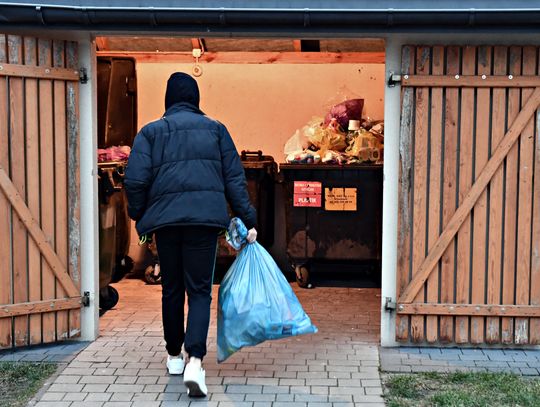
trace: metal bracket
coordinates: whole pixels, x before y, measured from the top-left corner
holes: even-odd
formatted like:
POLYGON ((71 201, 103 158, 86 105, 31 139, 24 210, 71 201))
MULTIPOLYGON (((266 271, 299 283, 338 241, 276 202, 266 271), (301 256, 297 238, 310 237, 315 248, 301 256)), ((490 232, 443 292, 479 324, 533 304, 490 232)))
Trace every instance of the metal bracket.
POLYGON ((79 71, 79 80, 81 84, 85 84, 88 82, 88 78, 87 69, 85 68, 80 68, 79 71))
POLYGON ((390 75, 387 82, 388 87, 394 87, 399 84, 401 83, 401 78, 403 77, 399 74, 396 74, 392 72, 390 72, 390 75))
POLYGON ((90 305, 90 292, 86 291, 83 294, 81 302, 84 307, 89 307, 90 305))
POLYGON ((385 311, 387 311, 391 312, 396 310, 396 302, 393 302, 391 297, 385 297, 385 311))

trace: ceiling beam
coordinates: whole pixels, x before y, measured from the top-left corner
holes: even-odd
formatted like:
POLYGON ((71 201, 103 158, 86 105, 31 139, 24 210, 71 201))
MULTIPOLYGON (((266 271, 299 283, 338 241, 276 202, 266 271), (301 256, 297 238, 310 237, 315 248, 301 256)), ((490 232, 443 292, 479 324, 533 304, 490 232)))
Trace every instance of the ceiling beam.
MULTIPOLYGON (((199 60, 202 63, 243 64, 323 64, 346 63, 369 63, 380 64, 385 62, 385 52, 363 52, 341 53, 315 52, 205 52, 199 60)), ((192 53, 186 52, 117 52, 108 51, 96 53, 99 56, 134 57, 138 62, 160 62, 193 63, 193 57, 192 53)))
POLYGON ((109 49, 109 42, 107 37, 96 37, 95 40, 98 52, 99 51, 108 51, 109 49))
POLYGON ((201 49, 201 50, 203 54, 206 50, 204 39, 200 38, 192 38, 191 41, 193 50, 194 49, 201 49))

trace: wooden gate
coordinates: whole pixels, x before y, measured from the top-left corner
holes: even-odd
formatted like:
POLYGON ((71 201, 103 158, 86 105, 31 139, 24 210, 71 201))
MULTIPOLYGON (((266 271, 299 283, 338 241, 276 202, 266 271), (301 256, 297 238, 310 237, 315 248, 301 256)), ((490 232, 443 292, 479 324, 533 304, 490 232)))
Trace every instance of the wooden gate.
POLYGON ((400 180, 397 340, 408 342, 473 344, 494 343, 523 345, 540 343, 540 140, 538 128, 540 98, 539 51, 538 47, 479 47, 439 46, 427 47, 405 46, 402 53, 401 173, 400 180))
POLYGON ((78 68, 77 43, 0 34, 0 238, 0 347, 4 348, 52 342, 74 337, 80 335, 79 241, 78 92, 79 75, 78 68))

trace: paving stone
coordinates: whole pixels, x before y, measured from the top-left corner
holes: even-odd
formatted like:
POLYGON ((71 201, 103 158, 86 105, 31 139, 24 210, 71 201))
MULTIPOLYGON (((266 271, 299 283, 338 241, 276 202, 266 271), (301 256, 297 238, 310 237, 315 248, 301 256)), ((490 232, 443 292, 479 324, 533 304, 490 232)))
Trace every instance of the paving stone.
POLYGON ((70 407, 102 407, 104 403, 105 402, 99 401, 76 401, 72 403, 70 407))
POLYGON ((448 367, 446 366, 412 366, 411 369, 412 372, 416 373, 431 372, 435 372, 444 373, 448 372, 448 367))
POLYGON ((41 401, 59 401, 63 399, 67 393, 59 392, 50 392, 46 393, 42 396, 41 401))
POLYGON ((277 394, 276 397, 276 402, 294 402, 294 395, 290 394, 277 394))
POLYGON ((366 387, 365 389, 366 395, 382 395, 383 393, 382 387, 366 387))
POLYGON ((464 354, 460 356, 460 359, 464 361, 471 361, 469 360, 476 361, 480 361, 484 360, 485 361, 489 360, 487 356, 485 354, 481 353, 477 353, 475 354, 464 354))
POLYGON ((211 400, 216 402, 227 401, 253 401, 251 400, 247 400, 247 395, 242 393, 209 393, 210 397, 211 400))
POLYGON ((136 376, 114 376, 116 377, 115 384, 136 384, 138 377, 136 376))
POLYGON ((530 368, 520 368, 521 373, 524 375, 529 375, 536 376, 539 374, 539 370, 538 369, 530 368))
POLYGON ((123 401, 121 402, 127 401, 131 401, 134 395, 134 393, 126 392, 127 393, 121 392, 123 393, 113 393, 111 397, 110 401, 123 401))
POLYGON ((66 393, 63 399, 63 401, 81 401, 85 400, 88 394, 89 393, 80 392, 78 393, 66 393))
POLYGON ((111 386, 108 384, 88 384, 84 385, 83 391, 90 393, 106 392, 108 387, 111 386))
POLYGON ((315 394, 295 394, 294 397, 295 402, 306 402, 310 403, 315 402, 327 402, 328 398, 328 396, 319 395, 315 394))
MULTIPOLYGON (((162 407, 189 407, 189 406, 191 402, 189 401, 181 401, 183 402, 177 401, 162 401, 161 406, 162 407)), ((217 407, 217 402, 216 405, 217 407)))
POLYGON ((64 393, 71 392, 78 392, 82 390, 84 386, 84 385, 80 384, 60 383, 54 383, 48 388, 48 392, 60 392, 64 393))
POLYGON ((116 378, 116 376, 84 376, 80 379, 79 383, 84 384, 111 384, 115 382, 116 378))
POLYGON ((110 400, 112 395, 112 393, 88 393, 86 398, 83 400, 88 401, 101 401, 105 402, 110 400))
POLYGON ((135 393, 133 396, 132 401, 156 401, 157 399, 158 393, 135 393))
POLYGON ((304 402, 274 402, 272 406, 275 407, 306 407, 308 403, 304 402))

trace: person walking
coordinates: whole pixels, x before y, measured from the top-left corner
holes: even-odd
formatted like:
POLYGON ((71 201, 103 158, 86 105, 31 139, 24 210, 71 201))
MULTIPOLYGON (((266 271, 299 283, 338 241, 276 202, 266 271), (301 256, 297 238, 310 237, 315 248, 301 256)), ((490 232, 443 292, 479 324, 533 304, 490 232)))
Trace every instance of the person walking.
POLYGON ((168 79, 165 99, 165 113, 162 118, 144 126, 136 136, 125 174, 124 183, 128 201, 128 214, 136 223, 137 232, 141 236, 154 234, 160 263, 162 278, 162 313, 168 372, 173 375, 182 375, 190 397, 203 397, 208 395, 202 361, 207 352, 206 346, 210 317, 211 294, 216 256, 218 233, 229 225, 228 202, 235 215, 243 221, 249 230, 248 242, 253 243, 256 239, 256 212, 249 200, 244 170, 232 138, 224 125, 206 116, 199 108, 200 95, 197 82, 188 74, 176 72, 168 79), (184 332, 184 306, 186 291, 188 300, 187 328, 184 332), (186 361, 182 352, 182 345, 187 354, 186 361))

